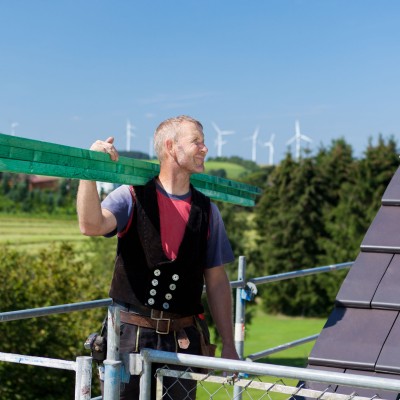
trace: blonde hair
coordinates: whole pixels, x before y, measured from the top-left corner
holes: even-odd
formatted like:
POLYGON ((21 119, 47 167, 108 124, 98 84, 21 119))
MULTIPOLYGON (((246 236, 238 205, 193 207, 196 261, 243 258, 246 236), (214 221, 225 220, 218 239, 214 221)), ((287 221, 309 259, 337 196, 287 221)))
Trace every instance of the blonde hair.
POLYGON ((170 118, 160 123, 155 131, 154 136, 154 149, 157 156, 160 162, 163 161, 165 148, 164 147, 165 141, 169 139, 174 141, 180 133, 182 124, 188 122, 195 124, 203 132, 203 127, 201 123, 195 119, 189 116, 183 115, 176 117, 170 118))

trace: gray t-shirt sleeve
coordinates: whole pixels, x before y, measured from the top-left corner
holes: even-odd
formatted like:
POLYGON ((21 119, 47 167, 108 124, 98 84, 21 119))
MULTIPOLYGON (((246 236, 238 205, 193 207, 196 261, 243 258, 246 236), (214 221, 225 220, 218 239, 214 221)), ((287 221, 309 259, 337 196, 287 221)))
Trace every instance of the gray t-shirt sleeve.
POLYGON ((211 203, 211 210, 209 236, 207 248, 206 268, 210 268, 222 265, 234 261, 234 255, 229 241, 221 215, 217 206, 213 203, 211 203))
POLYGON ((132 212, 133 206, 133 202, 131 193, 128 185, 122 185, 110 193, 101 203, 101 207, 106 209, 110 211, 115 217, 117 221, 117 229, 104 236, 109 237, 114 236, 114 235, 123 231, 127 225, 132 212))

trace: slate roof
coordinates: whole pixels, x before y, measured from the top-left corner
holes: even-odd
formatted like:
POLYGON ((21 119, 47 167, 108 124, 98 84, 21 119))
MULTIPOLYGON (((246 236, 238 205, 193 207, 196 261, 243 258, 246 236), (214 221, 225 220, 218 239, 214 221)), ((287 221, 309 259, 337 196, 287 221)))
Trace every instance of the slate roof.
MULTIPOLYGON (((308 359, 308 368, 389 378, 400 379, 400 214, 400 167, 389 184, 383 196, 381 206, 362 242, 359 254, 343 283, 336 297, 335 306, 317 340, 308 359)), ((391 399, 399 398, 399 394, 389 391, 380 391, 336 386, 330 388, 329 392, 348 394, 355 392, 360 396, 371 397, 376 395, 382 398, 391 399)), ((325 390, 327 385, 307 382, 306 387, 311 389, 325 390)))

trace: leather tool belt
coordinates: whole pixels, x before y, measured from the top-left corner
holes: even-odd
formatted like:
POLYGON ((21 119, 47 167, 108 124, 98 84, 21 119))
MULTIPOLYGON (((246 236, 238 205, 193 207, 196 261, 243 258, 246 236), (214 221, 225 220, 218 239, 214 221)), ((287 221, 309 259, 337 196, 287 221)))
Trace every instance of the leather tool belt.
POLYGON ((121 322, 130 324, 142 327, 153 329, 159 334, 167 334, 172 331, 179 331, 184 328, 194 325, 194 317, 190 316, 178 318, 167 318, 168 314, 161 311, 153 310, 150 317, 140 315, 121 310, 120 313, 120 318, 121 322))

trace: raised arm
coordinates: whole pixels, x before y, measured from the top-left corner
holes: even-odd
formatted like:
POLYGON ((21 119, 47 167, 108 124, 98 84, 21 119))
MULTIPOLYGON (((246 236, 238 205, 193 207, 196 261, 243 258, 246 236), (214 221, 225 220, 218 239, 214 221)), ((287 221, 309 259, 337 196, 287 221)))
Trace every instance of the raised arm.
POLYGON ((210 310, 223 344, 221 358, 239 359, 235 347, 233 335, 232 304, 232 297, 230 284, 224 268, 222 265, 217 267, 211 268, 205 270, 205 277, 207 297, 210 310))
MULTIPOLYGON (((102 209, 95 181, 80 180, 77 196, 77 209, 79 225, 81 231, 84 235, 91 236, 98 236, 106 234, 113 231, 117 225, 116 217, 106 209, 102 209)), ((109 154, 112 160, 117 161, 118 159, 118 153, 113 144, 114 140, 114 137, 110 137, 104 141, 97 140, 90 148, 90 150, 104 152, 109 154)))

